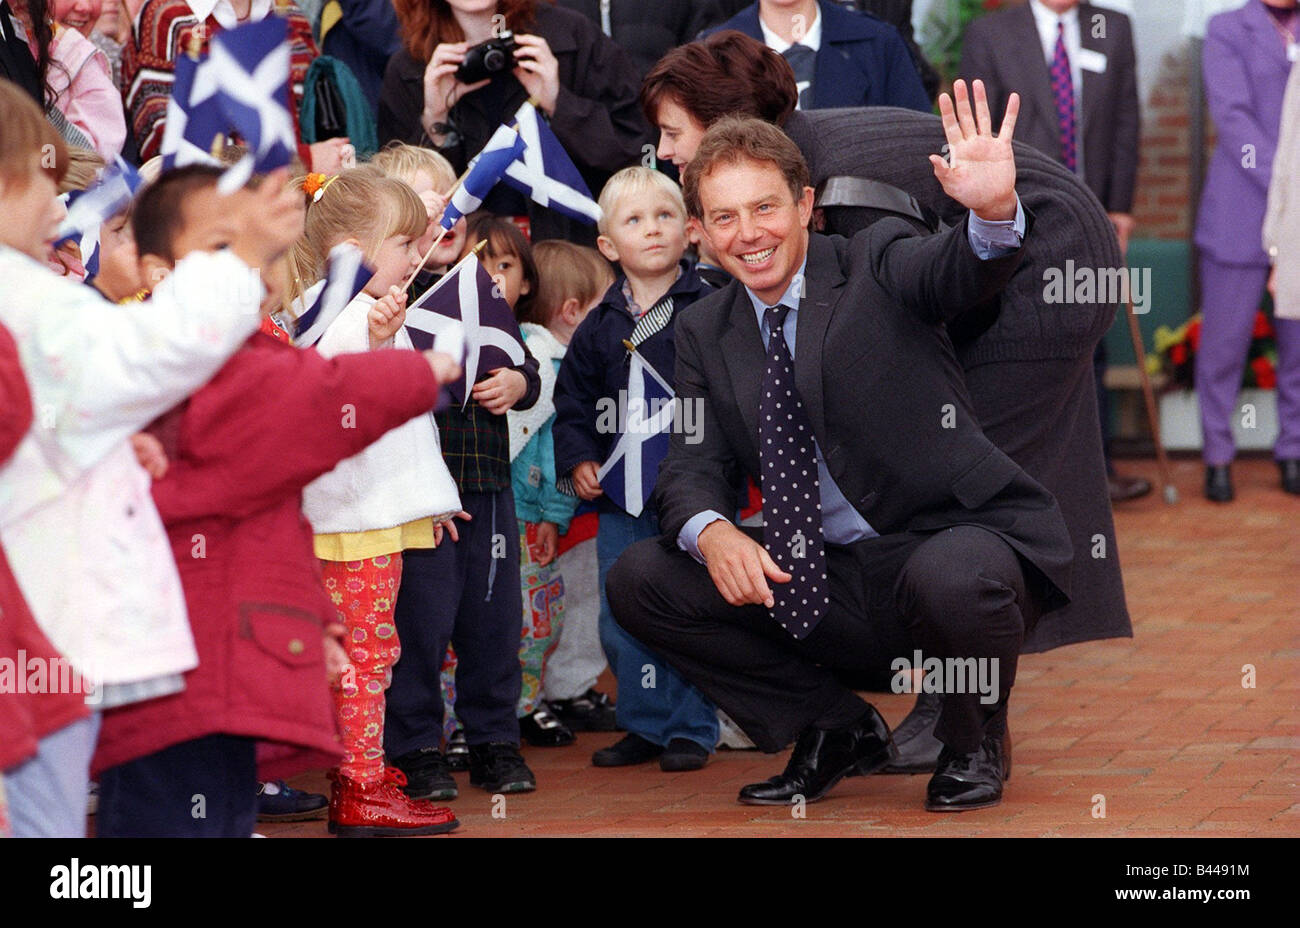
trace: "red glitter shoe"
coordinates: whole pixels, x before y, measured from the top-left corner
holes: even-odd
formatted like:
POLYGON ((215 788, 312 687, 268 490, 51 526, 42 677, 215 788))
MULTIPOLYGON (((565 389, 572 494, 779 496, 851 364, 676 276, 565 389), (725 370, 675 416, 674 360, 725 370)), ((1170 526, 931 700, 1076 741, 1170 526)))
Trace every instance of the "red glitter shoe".
POLYGON ((406 776, 398 768, 386 767, 383 781, 375 783, 362 783, 343 776, 335 769, 328 774, 332 784, 328 830, 340 837, 371 837, 432 835, 450 832, 460 826, 450 808, 436 806, 426 800, 411 800, 400 788, 406 784, 406 776))

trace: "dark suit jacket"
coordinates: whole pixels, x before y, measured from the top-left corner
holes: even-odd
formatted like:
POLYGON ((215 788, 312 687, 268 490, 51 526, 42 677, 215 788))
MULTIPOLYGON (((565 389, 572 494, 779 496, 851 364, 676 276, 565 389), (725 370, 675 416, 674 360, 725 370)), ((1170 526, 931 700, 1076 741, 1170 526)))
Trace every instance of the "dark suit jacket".
MULTIPOLYGON (((822 29, 821 45, 816 55, 812 91, 813 109, 879 105, 898 106, 929 112, 932 106, 910 52, 896 29, 869 14, 852 12, 826 0, 818 0, 822 29)), ((734 29, 763 42, 758 3, 754 3, 726 22, 706 33, 734 29)))
MULTIPOLYGON (((1016 140, 1017 193, 1036 218, 1034 234, 1026 240, 1023 260, 992 306, 978 307, 950 324, 950 332, 981 426, 988 437, 1056 497, 1071 534, 1076 556, 1070 605, 1043 617, 1024 644, 1024 652, 1035 652, 1082 641, 1132 636, 1105 474, 1092 373, 1092 353, 1119 310, 1118 303, 1048 304, 1043 301, 1044 272, 1073 260, 1081 267, 1117 267, 1122 263, 1114 231, 1100 202, 1080 179, 1050 157, 1016 140), (1106 558, 1092 557, 1097 533, 1106 539, 1106 558)), ((815 185, 834 175, 865 176, 903 189, 950 223, 960 223, 968 211, 945 194, 926 158, 942 150, 945 137, 939 117, 896 108, 875 107, 793 113, 783 127, 804 153, 815 185)))
MULTIPOLYGON (((1083 69, 1082 106, 1082 139, 1084 180, 1109 212, 1131 212, 1139 158, 1140 114, 1133 35, 1130 20, 1122 13, 1082 3, 1078 6, 1082 47, 1106 55, 1107 64, 1103 74, 1083 69)), ((1011 92, 1019 92, 1022 104, 1015 137, 1060 161, 1060 134, 1050 75, 1031 9, 1027 5, 996 12, 972 21, 964 36, 959 76, 969 81, 978 78, 986 83, 992 112, 1003 113, 1011 92)))
MULTIPOLYGON (((1027 582, 1048 609, 1063 605, 1070 589, 1071 543, 1055 499, 982 434, 943 322, 945 317, 989 298, 1004 286, 1024 252, 980 262, 970 248, 965 221, 942 235, 916 236, 902 220, 884 220, 851 240, 811 235, 806 271, 807 293, 798 310, 795 367, 796 382, 830 473, 847 500, 881 534, 936 531, 958 524, 975 524, 997 533, 1037 570, 1027 570, 1027 582)), ((654 491, 665 537, 674 539, 687 520, 706 509, 726 512, 737 469, 759 482, 758 409, 766 357, 752 304, 740 283, 735 282, 695 304, 677 323, 676 394, 683 402, 701 404, 700 443, 691 445, 675 434, 654 491)))

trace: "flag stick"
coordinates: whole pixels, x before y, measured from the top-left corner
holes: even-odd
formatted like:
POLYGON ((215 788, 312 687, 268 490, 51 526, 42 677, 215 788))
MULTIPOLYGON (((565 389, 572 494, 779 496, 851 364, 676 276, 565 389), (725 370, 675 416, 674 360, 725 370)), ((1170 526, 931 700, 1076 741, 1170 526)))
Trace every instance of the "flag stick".
MULTIPOLYGON (((407 290, 434 251, 451 229, 444 228, 434 240, 411 275, 407 278, 402 287, 403 291, 407 290)), ((459 177, 445 195, 449 203, 452 196, 461 185, 469 173, 469 168, 459 177)), ((444 206, 444 214, 446 209, 444 206)))
POLYGON ((414 279, 423 268, 425 264, 440 243, 450 230, 446 228, 442 228, 439 234, 436 236, 431 245, 409 277, 405 280, 402 286, 402 290, 405 291, 409 288, 414 279))
MULTIPOLYGON (((402 289, 406 290, 432 254, 449 230, 444 228, 441 233, 437 236, 424 255, 416 269, 405 282, 402 289)), ((451 198, 468 176, 473 165, 473 160, 470 165, 458 178, 445 195, 449 203, 451 198)))
POLYGON ((416 299, 412 306, 425 300, 457 274, 463 265, 472 259, 476 260, 478 255, 487 245, 487 240, 482 240, 475 245, 446 272, 441 279, 416 299))

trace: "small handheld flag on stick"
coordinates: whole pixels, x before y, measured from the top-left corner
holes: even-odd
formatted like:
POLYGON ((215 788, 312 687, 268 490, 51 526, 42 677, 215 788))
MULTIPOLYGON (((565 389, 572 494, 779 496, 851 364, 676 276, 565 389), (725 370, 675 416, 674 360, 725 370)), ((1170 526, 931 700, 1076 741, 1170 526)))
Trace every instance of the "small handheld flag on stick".
POLYGON ((204 64, 187 55, 179 55, 176 60, 170 99, 168 99, 160 151, 164 171, 194 163, 215 165, 220 163, 210 153, 213 141, 224 129, 224 123, 218 106, 211 94, 201 99, 196 97, 193 90, 197 72, 204 64))
POLYGON ((577 220, 591 224, 599 223, 601 211, 577 168, 554 133, 530 100, 526 101, 514 115, 518 133, 525 145, 521 155, 509 164, 502 179, 540 205, 554 209, 577 220))
POLYGON ((303 295, 296 322, 295 347, 306 348, 314 346, 347 305, 362 291, 374 275, 373 270, 365 264, 361 251, 354 246, 344 243, 331 248, 325 279, 312 286, 303 295))
POLYGON ((250 176, 254 171, 267 172, 290 164, 296 152, 297 139, 290 109, 290 52, 287 21, 281 17, 271 16, 221 33, 212 40, 206 68, 196 80, 196 89, 202 88, 204 76, 215 83, 219 102, 229 128, 236 132, 251 151, 241 166, 250 176))
POLYGON ((525 143, 519 132, 509 126, 501 125, 496 131, 482 150, 470 163, 458 186, 454 188, 440 222, 444 229, 451 229, 459 218, 479 208, 492 189, 502 178, 508 168, 525 151, 525 143))
POLYGON ((660 464, 669 451, 669 436, 675 413, 674 390, 629 342, 625 341, 630 353, 630 363, 626 402, 619 438, 610 455, 597 472, 597 479, 608 497, 634 518, 640 515, 654 488, 660 464))
POLYGON ((524 144, 517 131, 505 125, 499 127, 480 153, 472 159, 467 169, 448 192, 449 201, 439 221, 441 230, 402 287, 406 290, 437 247, 461 217, 479 208, 483 200, 501 179, 505 169, 523 152, 524 144))
POLYGON ((68 213, 56 232, 56 247, 71 239, 79 239, 82 263, 88 273, 84 281, 88 282, 98 273, 98 256, 101 227, 108 219, 127 208, 141 182, 138 172, 118 155, 114 162, 105 167, 96 182, 84 191, 75 191, 68 195, 68 213))
POLYGON ((218 185, 223 194, 239 188, 257 171, 268 172, 291 163, 298 143, 290 110, 290 52, 286 20, 274 16, 219 33, 211 40, 208 57, 197 62, 182 54, 177 60, 172 100, 168 109, 162 145, 165 169, 195 162, 216 163, 210 153, 216 138, 232 132, 251 150, 248 156, 227 171, 218 185))
POLYGON ((423 350, 436 347, 435 342, 464 340, 464 379, 454 384, 447 385, 449 395, 460 400, 462 408, 468 404, 472 385, 491 371, 503 367, 516 367, 524 363, 527 356, 513 312, 477 256, 477 248, 468 254, 434 286, 407 308, 406 327, 416 348, 423 350))

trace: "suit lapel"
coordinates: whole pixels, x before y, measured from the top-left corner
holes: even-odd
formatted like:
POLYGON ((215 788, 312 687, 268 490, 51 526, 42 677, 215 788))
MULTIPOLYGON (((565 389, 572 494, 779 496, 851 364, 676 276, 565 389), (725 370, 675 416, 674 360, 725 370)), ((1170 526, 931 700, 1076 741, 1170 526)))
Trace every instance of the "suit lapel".
POLYGON ((728 327, 720 339, 720 346, 735 398, 743 417, 746 438, 756 454, 758 447, 758 410, 762 381, 765 369, 765 354, 753 307, 745 288, 737 282, 731 308, 728 327))
POLYGON ((823 346, 834 306, 844 281, 833 244, 824 236, 813 234, 810 238, 807 263, 805 269, 805 291, 800 303, 796 322, 795 379, 800 397, 813 425, 815 435, 821 447, 826 448, 826 435, 823 381, 823 346))
POLYGON ((1025 53, 1016 57, 1021 62, 1020 77, 1010 89, 1033 99, 1035 109, 1050 121, 1049 126, 1056 127, 1056 104, 1052 89, 1051 75, 1042 50, 1042 43, 1032 11, 1027 4, 1008 15, 1008 30, 1011 34, 1006 39, 1007 48, 1024 48, 1025 53))
POLYGON ((1083 49, 1095 51, 1107 57, 1107 70, 1103 73, 1097 73, 1081 67, 1083 111, 1082 128, 1084 132, 1098 118, 1106 121, 1105 113, 1098 113, 1099 108, 1111 107, 1113 101, 1108 100, 1106 91, 1110 76, 1110 54, 1112 50, 1111 33, 1107 30, 1101 38, 1093 38, 1091 20, 1095 10, 1089 4, 1079 4, 1079 13, 1080 44, 1083 49))

